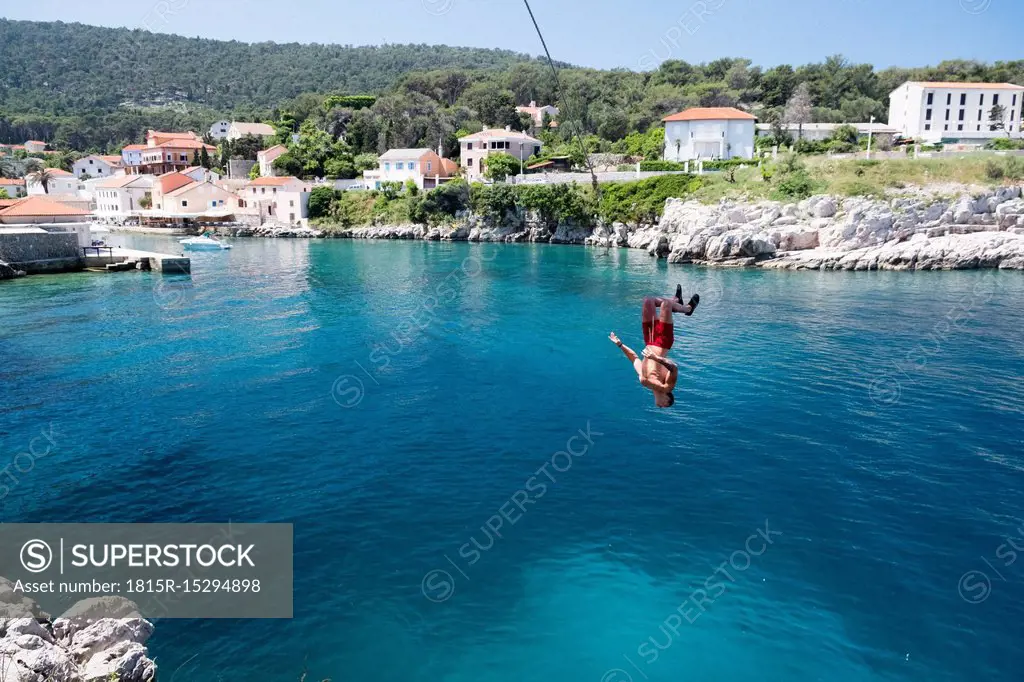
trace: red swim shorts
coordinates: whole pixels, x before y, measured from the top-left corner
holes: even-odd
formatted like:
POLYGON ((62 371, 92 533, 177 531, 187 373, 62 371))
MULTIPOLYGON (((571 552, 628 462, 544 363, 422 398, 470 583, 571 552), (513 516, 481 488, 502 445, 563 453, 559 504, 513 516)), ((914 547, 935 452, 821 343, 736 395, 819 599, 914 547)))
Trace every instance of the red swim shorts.
POLYGON ((651 322, 643 322, 642 326, 643 330, 644 340, 647 345, 651 345, 659 347, 665 350, 670 350, 674 342, 674 325, 665 323, 660 320, 655 320, 651 322))

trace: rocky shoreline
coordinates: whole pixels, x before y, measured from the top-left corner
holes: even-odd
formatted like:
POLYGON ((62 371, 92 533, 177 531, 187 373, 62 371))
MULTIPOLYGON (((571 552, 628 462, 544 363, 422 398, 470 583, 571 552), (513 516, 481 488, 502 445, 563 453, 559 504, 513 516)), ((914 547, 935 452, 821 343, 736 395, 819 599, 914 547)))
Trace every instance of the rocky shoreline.
POLYGON ((545 223, 530 215, 508 214, 499 222, 472 215, 464 216, 451 226, 383 225, 336 231, 298 228, 255 230, 251 236, 497 242, 534 242, 642 249, 669 262, 719 266, 825 270, 943 270, 989 268, 1024 270, 1024 199, 1018 186, 950 199, 921 195, 876 199, 860 197, 815 196, 797 203, 723 201, 715 206, 670 198, 657 225, 600 224, 594 228, 545 223))
POLYGON ((34 602, 14 591, 14 583, 0 577, 0 679, 4 682, 109 682, 112 678, 122 682, 152 682, 156 675, 156 664, 148 655, 145 645, 153 632, 153 625, 138 615, 136 605, 122 597, 104 597, 80 601, 60 617, 54 618, 38 610, 34 602))

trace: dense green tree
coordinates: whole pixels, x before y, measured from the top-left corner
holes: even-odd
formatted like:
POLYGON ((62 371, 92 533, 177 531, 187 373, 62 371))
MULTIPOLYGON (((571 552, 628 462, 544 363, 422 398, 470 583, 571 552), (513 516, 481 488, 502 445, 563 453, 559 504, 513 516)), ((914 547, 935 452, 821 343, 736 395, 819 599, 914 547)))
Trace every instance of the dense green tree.
POLYGON ((509 154, 501 153, 492 153, 486 157, 484 176, 489 179, 494 180, 504 180, 511 175, 516 175, 519 173, 521 164, 520 159, 509 154))

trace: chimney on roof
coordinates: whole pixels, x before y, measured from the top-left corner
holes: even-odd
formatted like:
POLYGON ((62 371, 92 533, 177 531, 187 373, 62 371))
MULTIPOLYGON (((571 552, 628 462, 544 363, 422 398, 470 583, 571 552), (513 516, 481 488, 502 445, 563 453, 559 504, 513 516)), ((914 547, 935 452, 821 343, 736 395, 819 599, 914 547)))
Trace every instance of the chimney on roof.
POLYGON ((530 106, 532 108, 536 108, 536 101, 532 100, 531 99, 529 107, 530 106))
POLYGON ((511 132, 511 125, 506 125, 505 127, 505 131, 507 132, 511 132))

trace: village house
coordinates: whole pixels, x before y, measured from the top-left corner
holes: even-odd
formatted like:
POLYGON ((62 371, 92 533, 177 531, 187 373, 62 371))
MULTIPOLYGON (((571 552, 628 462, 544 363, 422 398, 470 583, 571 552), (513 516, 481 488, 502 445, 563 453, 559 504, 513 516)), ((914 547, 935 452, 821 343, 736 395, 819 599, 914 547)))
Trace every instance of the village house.
POLYGON ((273 137, 276 133, 273 127, 268 124, 262 123, 232 122, 226 135, 226 140, 236 140, 248 135, 252 135, 258 137, 273 137))
POLYGON ((152 182, 151 191, 151 210, 158 211, 162 211, 164 196, 169 193, 186 185, 194 183, 194 181, 189 177, 176 172, 169 172, 156 177, 152 182))
POLYGON ((218 141, 226 138, 230 129, 231 123, 230 121, 222 120, 223 121, 218 121, 211 125, 209 132, 210 137, 218 141))
POLYGON ((492 153, 504 153, 512 156, 524 163, 528 159, 541 153, 542 142, 524 133, 512 130, 507 126, 505 129, 487 129, 459 139, 461 164, 465 171, 467 179, 471 182, 482 180, 486 163, 485 159, 492 153))
MULTIPOLYGON (((30 224, 53 223, 87 223, 91 217, 91 213, 87 210, 79 208, 41 196, 34 196, 25 198, 5 208, 0 208, 0 224, 30 224)), ((88 231, 87 226, 83 226, 87 235, 88 231)))
POLYGON ((557 127, 557 123, 556 119, 560 112, 559 108, 552 105, 544 105, 538 106, 535 101, 531 101, 529 105, 525 106, 517 106, 516 111, 530 116, 533 122, 532 126, 534 130, 542 129, 545 115, 549 118, 551 127, 557 127))
MULTIPOLYGON (((139 145, 131 145, 132 149, 128 154, 132 157, 132 162, 126 165, 126 171, 130 174, 145 174, 160 175, 190 168, 195 155, 205 149, 209 155, 216 152, 216 147, 206 144, 194 132, 172 133, 148 130, 145 148, 135 149, 139 145)), ((122 149, 122 159, 127 155, 122 149)))
POLYGON ((210 182, 205 181, 189 183, 162 194, 160 210, 167 214, 174 214, 184 216, 190 216, 210 212, 217 213, 218 209, 222 214, 234 209, 237 204, 237 196, 222 187, 210 182))
POLYGON ((56 168, 45 169, 50 177, 47 187, 43 187, 42 183, 37 181, 35 174, 29 174, 26 178, 26 187, 28 196, 45 194, 58 195, 69 195, 78 193, 80 181, 73 173, 56 168))
POLYGON ((145 144, 133 144, 122 147, 122 166, 126 169, 141 166, 142 162, 142 152, 149 147, 145 144))
POLYGON ((261 177, 252 181, 241 193, 240 211, 259 216, 261 224, 264 220, 274 220, 295 225, 308 226, 308 209, 309 195, 312 189, 309 184, 295 177, 261 177))
POLYGON ((1021 138, 1022 112, 1024 105, 1024 87, 1008 83, 972 83, 907 81, 890 93, 889 127, 899 130, 902 136, 929 142, 969 143, 982 144, 995 137, 1021 138), (992 111, 998 107, 1002 112, 1002 117, 993 130, 992 111))
POLYGON ((91 155, 81 158, 72 165, 73 175, 79 178, 87 177, 91 178, 98 177, 109 177, 119 172, 123 169, 122 156, 91 155))
POLYGON ((753 159, 756 116, 732 107, 713 107, 709 108, 693 108, 662 118, 665 125, 665 141, 664 160, 677 162, 696 160, 742 158, 753 159))
POLYGON ((421 189, 431 189, 449 180, 458 174, 458 167, 455 162, 441 157, 431 149, 423 148, 413 149, 391 149, 379 157, 377 170, 364 171, 363 177, 365 186, 374 189, 379 189, 383 182, 395 182, 404 183, 411 180, 421 189))
POLYGON ((24 148, 27 153, 44 153, 46 150, 47 143, 42 141, 30 140, 24 143, 24 148))
POLYGON ((26 196, 26 180, 19 178, 0 178, 0 190, 5 190, 8 196, 13 199, 24 197, 26 196))
POLYGON ((93 186, 93 197, 94 209, 98 217, 124 216, 143 208, 144 198, 151 195, 155 177, 148 175, 128 175, 101 180, 93 186))
POLYGON ((273 166, 273 162, 289 150, 283 145, 276 145, 264 150, 257 152, 257 159, 259 166, 261 177, 272 177, 278 175, 277 171, 273 166))
POLYGON ((215 182, 221 180, 220 174, 200 166, 193 166, 179 171, 180 173, 189 177, 196 182, 215 182))

